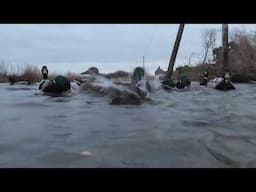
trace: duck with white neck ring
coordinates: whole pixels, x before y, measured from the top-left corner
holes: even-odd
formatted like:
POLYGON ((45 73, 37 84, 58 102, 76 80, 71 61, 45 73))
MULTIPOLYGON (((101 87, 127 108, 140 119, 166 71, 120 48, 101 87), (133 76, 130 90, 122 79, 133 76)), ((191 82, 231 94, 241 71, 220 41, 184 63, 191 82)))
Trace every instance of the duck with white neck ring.
POLYGON ((56 76, 53 80, 48 79, 48 70, 46 66, 43 66, 42 70, 41 70, 43 78, 39 85, 39 91, 40 89, 43 93, 43 95, 54 96, 66 96, 70 95, 71 91, 71 85, 69 80, 65 77, 61 75, 56 76))

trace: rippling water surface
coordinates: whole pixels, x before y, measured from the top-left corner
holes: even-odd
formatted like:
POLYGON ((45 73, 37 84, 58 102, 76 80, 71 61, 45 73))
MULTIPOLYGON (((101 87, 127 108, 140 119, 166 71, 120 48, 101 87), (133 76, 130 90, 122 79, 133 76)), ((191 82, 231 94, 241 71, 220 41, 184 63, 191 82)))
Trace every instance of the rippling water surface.
POLYGON ((0 167, 91 167, 95 168, 114 167, 195 167, 256 167, 256 86, 240 84, 236 85, 237 90, 228 92, 221 92, 211 88, 199 87, 196 83, 188 90, 168 92, 161 90, 151 93, 152 101, 144 103, 139 106, 115 106, 109 105, 109 98, 81 93, 75 94, 71 97, 61 98, 52 98, 47 96, 37 95, 38 91, 36 86, 11 86, 7 84, 0 84, 0 105, 1 109, 0 122, 0 167))

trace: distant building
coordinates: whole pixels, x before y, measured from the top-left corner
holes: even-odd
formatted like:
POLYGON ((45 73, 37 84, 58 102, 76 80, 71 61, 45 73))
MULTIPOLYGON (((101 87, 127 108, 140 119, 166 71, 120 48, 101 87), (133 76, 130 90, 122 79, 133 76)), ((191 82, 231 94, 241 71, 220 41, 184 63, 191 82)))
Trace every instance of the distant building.
POLYGON ((165 74, 165 71, 160 68, 160 66, 156 69, 155 74, 156 76, 161 74, 165 74))
POLYGON ((161 69, 160 66, 156 69, 155 74, 156 78, 160 80, 164 80, 166 76, 167 72, 161 69))

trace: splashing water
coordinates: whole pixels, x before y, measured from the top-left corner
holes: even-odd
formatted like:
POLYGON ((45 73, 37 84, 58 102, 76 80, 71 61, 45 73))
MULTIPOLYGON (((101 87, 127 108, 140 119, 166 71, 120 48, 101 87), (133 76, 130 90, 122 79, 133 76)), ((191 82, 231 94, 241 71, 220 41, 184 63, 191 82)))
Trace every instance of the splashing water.
MULTIPOLYGON (((207 87, 201 87, 193 82, 190 90, 181 92, 168 92, 161 90, 151 92, 152 102, 146 102, 138 106, 111 106, 105 97, 98 97, 88 94, 76 94, 71 97, 60 99, 51 98, 47 96, 35 95, 37 87, 33 85, 28 89, 8 90, 9 84, 0 84, 0 91, 1 97, 0 106, 3 111, 0 116, 0 167, 139 167, 256 167, 256 133, 255 126, 256 122, 255 103, 256 87, 244 84, 236 84, 237 90, 228 92, 223 92, 207 87)), ((116 86, 104 78, 104 86, 116 86)))

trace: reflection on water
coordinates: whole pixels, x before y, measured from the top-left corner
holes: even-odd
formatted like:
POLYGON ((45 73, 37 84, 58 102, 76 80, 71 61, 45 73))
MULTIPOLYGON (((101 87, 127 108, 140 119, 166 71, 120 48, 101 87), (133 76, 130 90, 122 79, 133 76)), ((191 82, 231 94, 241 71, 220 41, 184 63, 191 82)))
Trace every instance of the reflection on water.
POLYGON ((0 105, 2 110, 0 118, 0 167, 256 167, 256 115, 255 111, 256 87, 242 84, 236 85, 237 90, 228 92, 222 92, 206 87, 199 87, 196 83, 188 90, 167 92, 163 90, 159 90, 151 94, 152 101, 146 102, 139 106, 117 106, 109 105, 109 97, 97 97, 91 94, 77 93, 71 97, 63 98, 53 98, 36 94, 38 91, 36 86, 26 87, 11 87, 7 84, 0 84, 0 91, 1 96, 0 105))

